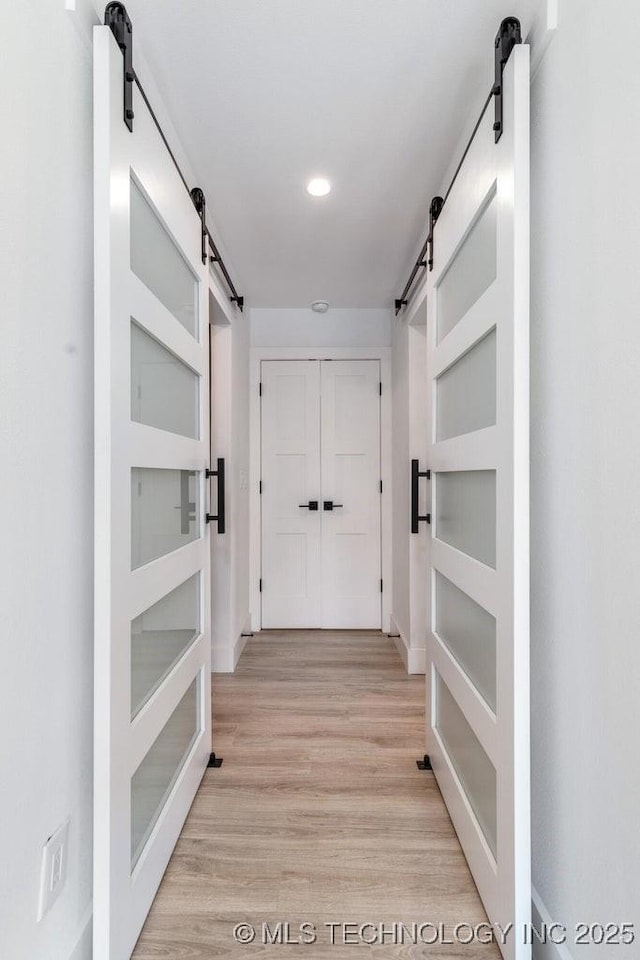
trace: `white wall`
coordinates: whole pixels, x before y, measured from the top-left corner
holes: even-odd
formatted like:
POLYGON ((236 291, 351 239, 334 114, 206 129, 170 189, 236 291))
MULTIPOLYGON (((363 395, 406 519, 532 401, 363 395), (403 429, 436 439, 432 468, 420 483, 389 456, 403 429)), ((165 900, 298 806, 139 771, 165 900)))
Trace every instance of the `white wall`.
MULTIPOLYGON (((579 921, 640 921, 638 798, 640 794, 640 563, 638 557, 640 538, 640 271, 638 267, 638 233, 640 202, 640 75, 637 52, 640 7, 635 0, 614 3, 561 0, 557 31, 532 85, 532 666, 534 887, 553 919, 571 925, 579 921)), ((573 958, 613 958, 636 955, 637 947, 568 946, 573 958)))
MULTIPOLYGON (((104 0, 75 0, 75 10, 65 10, 65 1, 9 0, 3 6, 3 28, 7 38, 0 60, 0 87, 3 92, 3 148, 0 154, 0 279, 3 339, 0 354, 0 434, 2 439, 0 564, 2 660, 0 667, 0 854, 0 958, 8 960, 88 960, 91 955, 93 663, 93 261, 92 25, 102 22, 104 0), (41 852, 46 839, 70 817, 67 878, 59 899, 39 925, 36 919, 41 852)), ((136 41, 136 66, 190 183, 197 183, 145 68, 140 42, 136 41)))
POLYGON ((4 129, 0 184, 0 288, 2 292, 2 348, 0 352, 0 431, 2 438, 0 567, 2 659, 0 670, 0 821, 2 868, 0 872, 0 955, 8 960, 67 960, 85 928, 91 909, 92 821, 93 474, 92 99, 91 10, 67 14, 62 4, 14 1, 2 6, 5 36, 0 64, 4 129), (68 876, 59 900, 40 924, 35 924, 42 844, 70 816, 68 876))
POLYGON ((251 313, 251 347, 316 347, 389 346, 391 342, 391 311, 387 309, 366 309, 332 308, 325 314, 314 313, 310 308, 252 308, 251 313))

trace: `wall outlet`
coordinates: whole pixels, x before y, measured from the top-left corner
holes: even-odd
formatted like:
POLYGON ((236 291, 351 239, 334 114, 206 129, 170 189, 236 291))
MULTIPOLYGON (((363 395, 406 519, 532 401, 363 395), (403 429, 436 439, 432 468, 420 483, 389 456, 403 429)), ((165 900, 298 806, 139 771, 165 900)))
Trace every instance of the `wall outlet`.
POLYGON ((43 848, 40 879, 40 886, 37 919, 38 923, 43 918, 57 898, 64 884, 66 873, 69 823, 68 819, 47 841, 43 848))

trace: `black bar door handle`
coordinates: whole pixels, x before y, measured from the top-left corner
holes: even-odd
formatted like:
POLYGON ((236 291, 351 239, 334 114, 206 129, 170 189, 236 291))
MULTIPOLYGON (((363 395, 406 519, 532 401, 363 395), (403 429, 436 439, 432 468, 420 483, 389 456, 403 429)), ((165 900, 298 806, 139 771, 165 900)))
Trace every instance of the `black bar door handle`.
POLYGON ((419 461, 416 459, 411 459, 411 533, 416 535, 419 531, 419 522, 431 523, 431 514, 419 515, 419 478, 431 479, 431 472, 428 468, 426 471, 420 471, 419 466, 419 461))
POLYGON ((332 511, 338 508, 343 508, 343 504, 335 503, 331 500, 324 500, 323 503, 323 509, 326 511, 332 511))
POLYGON ((217 503, 218 511, 215 515, 206 513, 206 523, 217 521, 217 534, 225 534, 226 530, 225 491, 225 462, 224 458, 217 458, 217 470, 206 470, 206 478, 217 477, 217 503))
POLYGON ((318 511, 319 506, 319 502, 316 500, 310 500, 305 504, 299 504, 299 508, 308 509, 313 512, 314 511, 318 511))

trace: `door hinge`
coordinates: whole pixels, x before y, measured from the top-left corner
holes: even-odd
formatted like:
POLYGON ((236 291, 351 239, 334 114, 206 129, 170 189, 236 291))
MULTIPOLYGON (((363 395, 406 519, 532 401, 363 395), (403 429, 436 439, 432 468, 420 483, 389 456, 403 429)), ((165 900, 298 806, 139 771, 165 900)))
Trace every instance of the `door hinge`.
POLYGON ((261 479, 259 482, 259 494, 262 495, 263 489, 263 484, 261 479))
POLYGON ((495 116, 493 128, 495 136, 495 144, 499 141, 503 131, 503 76, 504 68, 515 45, 520 44, 522 41, 520 21, 513 16, 503 19, 495 39, 494 74, 494 83, 493 92, 495 100, 495 116))
POLYGON ((379 396, 382 396, 382 383, 380 380, 379 385, 379 396))
POLYGON ((262 381, 260 381, 259 386, 259 395, 261 398, 262 394, 262 381))
POLYGON ((124 4, 120 2, 109 2, 106 7, 104 17, 105 25, 109 27, 123 55, 123 119, 129 130, 133 132, 133 121, 134 117, 133 104, 133 85, 135 78, 133 66, 133 48, 132 25, 124 4))
POLYGON ((380 582, 380 591, 382 594, 383 590, 383 580, 381 577, 380 582))
POLYGON ((263 585, 262 577, 261 579, 260 577, 259 584, 259 592, 262 593, 263 585))
POLYGON ((383 483, 382 478, 379 482, 379 490, 381 494, 383 491, 383 483))

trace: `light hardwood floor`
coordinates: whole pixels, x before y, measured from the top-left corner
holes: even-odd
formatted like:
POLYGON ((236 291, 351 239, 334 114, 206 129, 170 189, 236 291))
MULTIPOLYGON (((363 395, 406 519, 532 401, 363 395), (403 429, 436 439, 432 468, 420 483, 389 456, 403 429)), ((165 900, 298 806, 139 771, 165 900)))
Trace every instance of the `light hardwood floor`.
MULTIPOLYGON (((413 945, 405 934, 405 945, 390 943, 388 934, 383 945, 342 945, 342 928, 335 930, 336 945, 331 945, 329 923, 445 923, 449 940, 455 923, 480 924, 486 917, 432 774, 418 771, 415 760, 424 752, 424 677, 407 677, 392 641, 377 632, 271 631, 251 638, 235 674, 213 677, 214 748, 224 759, 223 768, 207 771, 135 951, 134 960, 210 960, 276 956, 326 958, 380 957, 498 960, 499 952, 493 943, 413 945), (262 944, 261 924, 266 921, 272 930, 278 921, 289 921, 291 938, 299 935, 299 924, 306 921, 317 925, 316 945, 262 944), (257 928, 256 940, 249 946, 233 942, 233 927, 243 921, 257 928)), ((374 932, 367 927, 363 937, 373 940, 374 932)), ((435 936, 428 927, 424 939, 435 936)))

